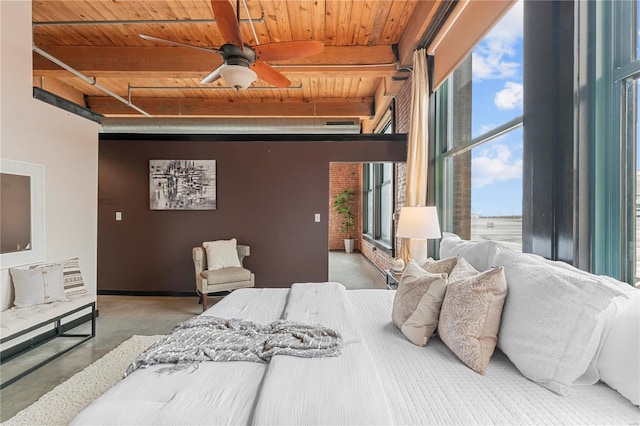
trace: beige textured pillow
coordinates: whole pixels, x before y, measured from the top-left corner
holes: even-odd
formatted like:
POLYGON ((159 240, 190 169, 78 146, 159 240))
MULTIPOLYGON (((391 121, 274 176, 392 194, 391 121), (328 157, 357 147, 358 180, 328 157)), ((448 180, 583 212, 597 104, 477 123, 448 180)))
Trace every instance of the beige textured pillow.
POLYGON ((450 274, 456 265, 457 263, 457 257, 455 256, 444 259, 436 260, 429 258, 421 267, 428 272, 433 273, 443 273, 450 274))
POLYGON ((231 267, 241 267, 237 251, 237 240, 233 238, 229 240, 221 240, 203 243, 203 247, 205 248, 207 259, 207 266, 208 270, 216 270, 231 267))
POLYGON ((431 274, 422 268, 413 259, 405 269, 395 294, 392 311, 392 321, 411 342, 419 346, 425 345, 438 324, 438 319, 447 284, 447 274, 431 274))
POLYGON ((441 339, 466 365, 478 373, 484 375, 486 368, 495 349, 502 312, 507 292, 507 286, 503 268, 497 267, 484 272, 478 273, 464 258, 460 258, 457 265, 452 272, 442 306, 438 330, 441 339))

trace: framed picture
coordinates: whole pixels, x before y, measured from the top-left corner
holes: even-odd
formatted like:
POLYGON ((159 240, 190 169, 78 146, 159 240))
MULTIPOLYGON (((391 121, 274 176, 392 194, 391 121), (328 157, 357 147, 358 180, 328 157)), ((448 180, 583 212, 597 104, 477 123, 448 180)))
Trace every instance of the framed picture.
POLYGON ((12 160, 3 158, 0 162, 0 216, 2 217, 0 233, 0 267, 5 268, 43 261, 45 257, 44 182, 44 165, 12 160))
POLYGON ((149 166, 150 188, 150 210, 216 210, 216 160, 150 160, 149 166))

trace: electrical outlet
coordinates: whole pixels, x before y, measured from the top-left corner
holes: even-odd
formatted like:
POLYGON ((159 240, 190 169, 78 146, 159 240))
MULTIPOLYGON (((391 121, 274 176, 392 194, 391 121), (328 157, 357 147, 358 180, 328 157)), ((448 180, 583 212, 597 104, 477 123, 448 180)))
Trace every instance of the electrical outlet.
POLYGON ((119 212, 119 211, 115 213, 115 220, 117 221, 121 221, 122 219, 122 212, 119 212))
POLYGON ((316 214, 315 215, 315 222, 318 222, 316 223, 320 222, 320 214, 318 213, 316 214))

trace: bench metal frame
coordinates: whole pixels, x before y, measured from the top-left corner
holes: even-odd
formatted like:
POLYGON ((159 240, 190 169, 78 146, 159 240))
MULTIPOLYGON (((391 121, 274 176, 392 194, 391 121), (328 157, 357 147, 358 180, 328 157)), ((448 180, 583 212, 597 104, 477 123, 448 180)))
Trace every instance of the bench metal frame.
POLYGON ((92 301, 60 315, 53 317, 33 326, 0 339, 0 343, 4 343, 51 324, 54 324, 54 330, 49 330, 56 332, 52 336, 41 340, 25 349, 14 354, 6 358, 2 357, 0 360, 1 365, 56 338, 63 337, 83 338, 69 347, 65 348, 26 370, 0 384, 0 389, 2 389, 53 360, 92 338, 96 336, 96 302, 92 301), (63 327, 62 320, 87 308, 91 308, 91 334, 73 334, 64 332, 63 327))

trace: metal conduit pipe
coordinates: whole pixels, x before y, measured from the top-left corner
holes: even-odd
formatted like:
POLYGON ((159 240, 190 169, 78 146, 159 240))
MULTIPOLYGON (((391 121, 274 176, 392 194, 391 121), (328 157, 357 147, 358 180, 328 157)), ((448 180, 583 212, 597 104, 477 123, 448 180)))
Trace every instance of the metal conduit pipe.
POLYGON ((396 67, 393 69, 399 70, 403 70, 398 68, 398 62, 385 63, 363 64, 278 64, 274 63, 270 64, 273 68, 302 68, 300 69, 309 68, 372 68, 376 68, 380 67, 387 68, 396 67))
MULTIPOLYGON (((76 26, 112 25, 149 24, 185 24, 216 23, 216 19, 189 19, 185 20, 171 19, 160 19, 156 20, 108 20, 86 21, 48 21, 32 22, 32 27, 51 26, 76 26)), ((252 22, 261 23, 265 22, 263 15, 262 17, 255 19, 240 19, 238 23, 248 23, 252 22)))
POLYGON ((152 115, 133 104, 128 100, 111 91, 98 83, 95 78, 91 78, 81 73, 65 63, 39 48, 34 43, 32 50, 42 56, 61 67, 88 83, 137 111, 147 117, 152 117, 152 115))

